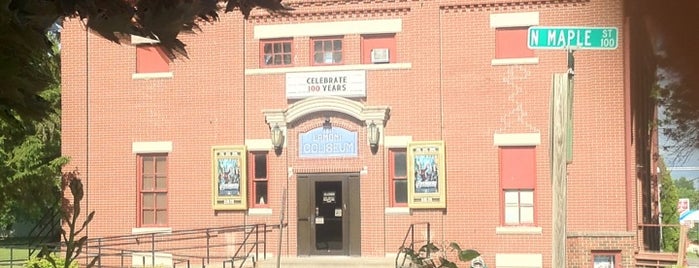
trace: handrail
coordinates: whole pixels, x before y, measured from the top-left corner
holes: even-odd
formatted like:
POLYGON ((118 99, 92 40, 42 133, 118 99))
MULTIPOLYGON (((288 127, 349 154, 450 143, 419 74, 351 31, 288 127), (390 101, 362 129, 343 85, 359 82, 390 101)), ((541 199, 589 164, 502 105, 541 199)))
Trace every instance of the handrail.
MULTIPOLYGON (((411 223, 406 233, 402 244, 399 249, 399 251, 395 259, 395 264, 396 268, 401 267, 405 264, 407 256, 403 253, 403 260, 399 266, 399 259, 404 249, 408 248, 414 251, 415 249, 415 235, 415 225, 426 225, 426 244, 429 244, 431 240, 430 236, 431 236, 430 226, 430 222, 419 222, 417 223, 411 223), (408 247, 406 247, 406 242, 408 241, 408 237, 410 237, 410 243, 408 247)), ((428 258, 430 253, 428 249, 427 254, 428 258)))
MULTIPOLYGON (((96 267, 123 267, 133 259, 136 253, 140 255, 145 254, 140 261, 147 261, 155 265, 157 252, 166 252, 171 258, 174 265, 188 265, 201 262, 202 267, 212 263, 230 262, 232 267, 242 267, 250 257, 254 263, 267 256, 267 237, 268 233, 279 230, 279 226, 261 223, 259 224, 180 230, 164 233, 151 233, 135 234, 93 238, 88 239, 83 252, 91 252, 78 259, 82 262, 97 257, 96 267), (237 242, 228 241, 223 237, 233 233, 241 234, 235 236, 242 239, 237 242), (225 250, 209 250, 219 248, 232 247, 237 248, 226 255, 225 250), (238 265, 239 260, 243 261, 238 265)), ((47 246, 52 245, 56 248, 61 248, 62 243, 51 244, 44 243, 36 246, 47 246)), ((16 243, 17 247, 23 244, 25 248, 31 241, 24 243, 16 243)))

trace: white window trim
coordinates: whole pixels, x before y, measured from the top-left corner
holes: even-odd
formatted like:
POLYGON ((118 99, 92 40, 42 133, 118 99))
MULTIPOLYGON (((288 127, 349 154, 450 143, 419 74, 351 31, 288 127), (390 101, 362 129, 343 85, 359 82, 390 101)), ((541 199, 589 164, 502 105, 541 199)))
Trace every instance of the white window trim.
POLYGON ((260 25, 254 26, 253 39, 271 39, 278 38, 301 37, 328 36, 358 34, 372 34, 397 33, 402 31, 402 19, 385 19, 381 20, 369 20, 347 21, 322 22, 308 23, 285 24, 267 25, 260 25))
POLYGON ((131 234, 135 235, 140 234, 149 234, 160 233, 167 234, 172 233, 172 228, 166 227, 141 227, 139 228, 132 228, 131 234))
POLYGON ((268 216, 273 215, 273 210, 270 208, 249 208, 248 211, 248 216, 268 216))
POLYGON ((495 146, 503 147, 510 146, 537 146, 541 144, 541 133, 506 133, 508 134, 495 133, 493 136, 493 142, 495 146))
MULTIPOLYGON (((162 79, 169 79, 173 78, 173 72, 155 72, 151 73, 132 73, 132 79, 135 80, 162 79)), ((133 35, 131 35, 131 45, 152 44, 159 44, 160 42, 159 40, 151 39, 150 38, 133 35)))
POLYGON ((138 154, 141 153, 169 153, 173 151, 173 146, 171 141, 158 141, 154 142, 132 142, 132 153, 138 154))
POLYGON ((385 215, 410 215, 410 208, 408 207, 386 207, 385 210, 385 215))
MULTIPOLYGON (((539 12, 523 12, 519 13, 499 13, 490 15, 490 28, 496 28, 525 27, 539 25, 539 12)), ((491 59, 491 66, 517 65, 539 64, 539 60, 538 57, 530 57, 528 58, 517 58, 495 59, 491 59)))
POLYGON ((271 141, 271 137, 270 139, 247 139, 245 140, 245 144, 247 148, 248 151, 268 151, 273 149, 273 145, 271 141))
POLYGON ((495 232, 498 235, 541 235, 542 233, 542 227, 530 226, 497 226, 495 232))
POLYGON ((132 79, 135 80, 139 80, 160 79, 172 79, 174 76, 172 72, 155 72, 151 73, 133 73, 132 75, 132 79))
POLYGON ((334 71, 357 70, 391 70, 412 69, 412 63, 388 63, 386 64, 366 64, 344 65, 318 66, 287 67, 273 68, 245 69, 245 75, 254 75, 277 74, 281 74, 295 72, 319 72, 334 71))
POLYGON ((522 12, 520 13, 499 13, 490 15, 490 27, 494 28, 524 27, 529 26, 539 25, 539 12, 522 12))
POLYGON ((385 136, 384 139, 384 147, 387 148, 403 148, 403 149, 407 148, 409 143, 412 142, 412 136, 385 136))
POLYGON ((539 62, 539 58, 537 57, 530 57, 528 58, 513 58, 497 59, 493 59, 491 60, 491 64, 492 66, 513 65, 521 65, 538 64, 539 62))
POLYGON ((132 267, 173 267, 173 261, 172 254, 168 253, 160 252, 132 252, 132 267), (154 260, 151 259, 154 257, 154 260))

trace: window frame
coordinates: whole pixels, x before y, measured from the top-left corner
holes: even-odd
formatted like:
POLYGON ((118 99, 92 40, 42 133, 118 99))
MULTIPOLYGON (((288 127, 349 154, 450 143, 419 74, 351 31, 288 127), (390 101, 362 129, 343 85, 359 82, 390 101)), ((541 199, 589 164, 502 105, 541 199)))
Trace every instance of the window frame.
POLYGON ((536 180, 536 146, 500 146, 498 150, 499 158, 499 163, 500 173, 499 171, 500 196, 501 200, 500 204, 501 210, 500 209, 501 218, 500 222, 501 226, 537 226, 537 201, 536 180), (511 223, 506 221, 507 215, 506 210, 508 207, 506 196, 506 192, 514 192, 515 190, 518 194, 517 202, 518 218, 517 223, 511 223), (514 181, 512 178, 505 178, 512 174, 511 169, 520 170, 527 170, 531 174, 523 174, 521 180, 514 181), (532 207, 532 222, 522 222, 522 207, 532 207), (531 191, 532 195, 531 206, 523 206, 522 203, 521 193, 527 191, 531 191), (521 157, 531 157, 530 161, 523 161, 521 157), (509 159, 513 160, 512 162, 508 162, 509 159), (525 163, 528 167, 524 168, 525 163), (514 162, 515 165, 509 164, 514 162), (514 161, 515 157, 518 161, 514 161))
POLYGON ((503 189, 502 193, 504 202, 503 203, 503 225, 508 226, 534 226, 535 221, 536 217, 535 216, 534 193, 534 189, 503 189), (507 221, 507 208, 512 207, 507 201, 507 193, 511 193, 516 191, 517 195, 517 201, 515 206, 517 210, 518 214, 517 222, 513 223, 507 221), (531 218, 532 218, 531 222, 522 222, 523 208, 531 207, 531 218), (530 204, 523 204, 522 199, 522 193, 531 191, 531 200, 532 200, 530 204))
MULTIPOLYGON (((528 48, 528 42, 527 38, 528 30, 529 26, 510 26, 508 27, 499 27, 495 28, 495 53, 492 59, 501 60, 524 59, 535 58, 537 53, 532 49, 528 48), (522 35, 523 33, 522 47, 517 47, 516 52, 511 55, 506 52, 514 50, 509 48, 513 42, 507 42, 503 43, 502 36, 505 32, 509 32, 509 34, 517 34, 522 35), (516 53, 527 52, 526 54, 518 54, 516 53), (504 56, 501 54, 505 54, 504 56)), ((519 38, 517 40, 519 43, 519 38)))
POLYGON ((277 38, 275 39, 270 39, 260 40, 259 44, 260 44, 259 50, 260 58, 259 65, 260 63, 260 68, 275 68, 294 67, 294 44, 292 38, 277 38), (269 65, 265 64, 265 56, 266 54, 264 48, 268 44, 272 44, 272 52, 271 54, 273 59, 274 55, 281 54, 282 58, 281 64, 277 65, 273 64, 273 60, 272 59, 272 64, 269 65), (290 49, 289 53, 290 59, 290 64, 284 64, 284 57, 287 53, 284 52, 284 44, 289 42, 290 49), (281 43, 282 49, 282 53, 274 53, 274 44, 278 44, 281 43))
POLYGON ((407 197, 408 195, 407 190, 405 194, 406 196, 406 202, 402 203, 396 202, 396 191, 395 182, 402 180, 407 184, 407 162, 405 164, 406 171, 405 176, 401 177, 396 175, 395 166, 396 168, 395 158, 396 154, 402 153, 405 157, 407 161, 407 148, 391 148, 388 150, 389 154, 389 202, 391 207, 408 207, 407 197))
MULTIPOLYGON (((170 180, 169 173, 169 162, 167 153, 145 153, 137 155, 137 227, 165 227, 169 226, 169 221, 170 213, 168 192, 169 194, 169 184, 170 180), (146 158, 153 158, 153 163, 156 165, 158 157, 165 157, 165 190, 156 188, 145 190, 143 186, 143 178, 144 162, 146 158), (144 209, 143 206, 144 195, 151 193, 155 195, 153 208, 154 212, 153 224, 145 224, 143 214, 144 209), (157 193, 165 193, 165 224, 157 224, 158 217, 157 216, 158 209, 157 204, 157 193)), ((153 182, 157 185, 157 171, 155 166, 154 166, 153 182)))
POLYGON ((388 64, 397 62, 397 48, 396 33, 391 33, 387 34, 365 34, 361 35, 361 64, 376 64, 371 61, 371 51, 376 48, 387 48, 389 51, 389 60, 388 64))
POLYGON ((248 178, 250 187, 249 202, 249 208, 269 208, 269 151, 248 151, 248 170, 251 172, 248 172, 248 178), (267 190, 265 204, 257 204, 257 182, 265 182, 267 186, 267 190), (257 178, 257 173, 256 166, 257 168, 256 157, 258 155, 264 155, 265 159, 265 178, 257 178))
POLYGON ((162 46, 158 43, 143 43, 135 45, 136 49, 135 64, 135 74, 147 74, 170 73, 171 71, 171 65, 170 67, 171 60, 163 50, 162 46), (156 57, 150 55, 156 53, 159 55, 163 62, 156 65, 142 63, 142 61, 146 61, 156 57), (148 59, 143 59, 141 58, 148 55, 148 59), (160 68, 164 68, 166 65, 167 69, 161 70, 160 68), (155 51, 148 50, 153 48, 155 51), (153 66, 157 66, 158 68, 154 68, 153 66), (151 70, 152 67, 155 70, 151 70), (141 54, 146 53, 148 54, 141 54))
POLYGON ((330 36, 326 37, 310 38, 310 45, 309 49, 310 57, 309 55, 311 66, 322 66, 343 65, 345 62, 345 55, 344 50, 345 46, 344 41, 344 36, 330 36), (316 51, 315 50, 315 42, 318 41, 336 41, 339 40, 341 45, 341 50, 334 50, 334 42, 333 43, 333 48, 332 52, 334 53, 339 51, 342 59, 338 62, 328 63, 316 63, 315 58, 316 51))
POLYGON ((613 256, 614 263, 613 268, 620 268, 622 267, 621 262, 622 264, 621 251, 617 250, 592 250, 591 255, 591 266, 594 268, 595 261, 595 257, 600 256, 613 256))

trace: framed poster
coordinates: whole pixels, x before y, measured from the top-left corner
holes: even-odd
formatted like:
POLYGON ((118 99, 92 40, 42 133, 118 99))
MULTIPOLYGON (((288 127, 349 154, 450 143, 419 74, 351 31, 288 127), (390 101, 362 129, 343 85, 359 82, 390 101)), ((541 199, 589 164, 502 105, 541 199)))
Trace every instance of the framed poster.
POLYGON ((408 162, 408 206, 411 208, 446 208, 446 187, 445 158, 444 145, 443 141, 430 141, 428 142, 412 142, 408 144, 407 154, 408 162))
POLYGON ((214 146, 212 149, 212 196, 214 210, 242 210, 247 209, 246 172, 247 163, 246 158, 246 150, 245 146, 214 146))

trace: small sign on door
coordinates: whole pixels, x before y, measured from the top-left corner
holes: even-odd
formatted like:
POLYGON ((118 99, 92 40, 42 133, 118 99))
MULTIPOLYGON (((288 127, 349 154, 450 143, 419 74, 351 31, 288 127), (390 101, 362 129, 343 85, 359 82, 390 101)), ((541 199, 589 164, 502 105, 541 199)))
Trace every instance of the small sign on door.
POLYGON ((342 209, 338 209, 340 208, 336 209, 335 208, 334 213, 335 217, 342 217, 342 209))
POLYGON ((335 199, 336 193, 334 192, 323 192, 323 202, 326 203, 335 203, 336 197, 335 199))
POLYGON ((315 220, 315 224, 324 224, 324 217, 316 217, 315 220))

